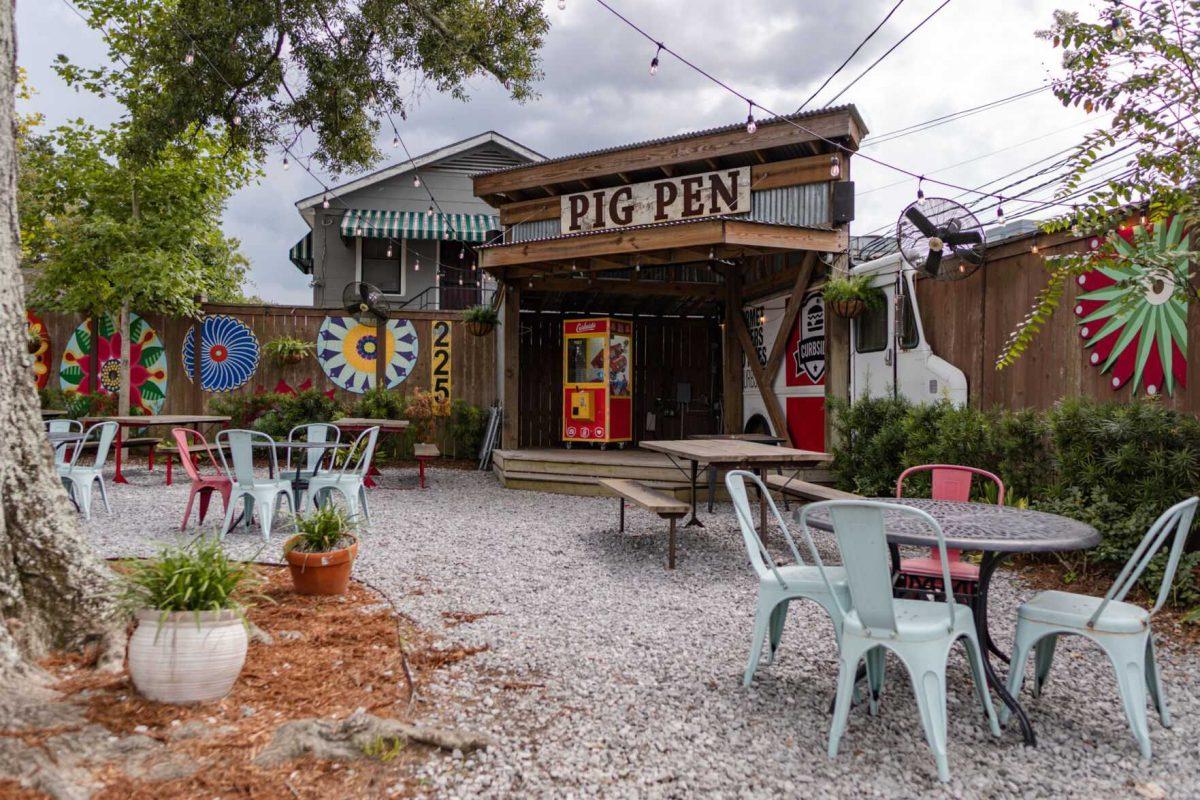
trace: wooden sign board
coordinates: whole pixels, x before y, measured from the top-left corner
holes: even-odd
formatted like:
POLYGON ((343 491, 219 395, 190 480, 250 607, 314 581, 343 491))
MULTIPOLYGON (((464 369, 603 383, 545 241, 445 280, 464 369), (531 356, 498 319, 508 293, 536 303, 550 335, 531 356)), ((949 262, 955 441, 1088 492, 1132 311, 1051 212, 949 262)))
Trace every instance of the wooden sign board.
POLYGON ((433 320, 432 325, 431 371, 431 392, 439 400, 449 400, 451 396, 451 382, 452 358, 451 339, 452 323, 448 320, 433 320))
POLYGON ((658 180, 567 195, 560 197, 561 232, 565 233, 610 229, 719 215, 748 213, 751 209, 751 168, 744 167, 658 180))

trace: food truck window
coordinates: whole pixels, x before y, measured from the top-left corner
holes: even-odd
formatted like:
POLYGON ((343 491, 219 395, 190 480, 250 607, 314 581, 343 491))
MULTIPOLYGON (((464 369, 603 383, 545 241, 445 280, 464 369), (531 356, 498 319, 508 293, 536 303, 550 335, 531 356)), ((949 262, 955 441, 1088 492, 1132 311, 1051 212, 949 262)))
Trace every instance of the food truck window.
POLYGON ((860 353, 876 352, 886 349, 888 342, 888 309, 886 305, 877 309, 868 308, 860 316, 855 319, 855 333, 856 351, 860 353))
POLYGON ((568 339, 567 350, 567 374, 566 379, 568 383, 604 383, 604 337, 573 337, 568 339))
POLYGON ((916 348, 919 344, 919 338, 915 316, 915 312, 909 295, 905 293, 904 300, 903 321, 900 345, 902 349, 907 350, 916 348))

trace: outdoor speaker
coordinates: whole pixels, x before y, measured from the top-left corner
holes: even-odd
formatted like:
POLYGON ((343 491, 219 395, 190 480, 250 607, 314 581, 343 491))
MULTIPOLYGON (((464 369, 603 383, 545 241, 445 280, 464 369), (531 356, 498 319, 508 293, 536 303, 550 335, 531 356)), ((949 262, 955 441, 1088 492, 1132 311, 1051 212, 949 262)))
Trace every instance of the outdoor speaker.
POLYGON ((832 220, 834 224, 847 224, 855 219, 855 186, 853 181, 839 181, 833 183, 832 204, 832 220))

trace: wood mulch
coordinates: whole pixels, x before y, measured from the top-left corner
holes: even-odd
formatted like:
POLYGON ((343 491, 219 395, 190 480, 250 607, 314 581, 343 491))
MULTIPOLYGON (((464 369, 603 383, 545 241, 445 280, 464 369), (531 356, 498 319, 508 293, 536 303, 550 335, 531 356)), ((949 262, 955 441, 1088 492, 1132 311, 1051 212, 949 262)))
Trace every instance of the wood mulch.
MULTIPOLYGON (((435 645, 439 639, 400 615, 375 591, 354 581, 345 597, 323 598, 295 595, 286 569, 263 566, 264 594, 275 602, 261 602, 248 613, 251 621, 274 640, 270 645, 251 640, 245 666, 230 695, 218 702, 189 706, 171 706, 145 700, 135 692, 126 673, 104 674, 91 671, 87 655, 55 655, 42 665, 60 680, 55 689, 87 707, 87 718, 119 736, 142 734, 162 742, 169 753, 189 758, 201 768, 191 776, 157 781, 130 777, 118 762, 100 765, 95 774, 104 787, 92 797, 102 800, 160 800, 164 798, 304 798, 405 796, 416 790, 416 769, 428 759, 446 757, 428 746, 411 743, 397 752, 347 763, 302 759, 271 769, 256 767, 250 760, 270 742, 276 729, 288 721, 316 717, 343 718, 360 708, 378 716, 408 720, 430 711, 430 700, 420 689, 437 669, 468 659, 480 650, 435 645), (422 701, 414 707, 410 702, 409 673, 422 701)), ((0 778, 0 799, 44 797, 0 778)))

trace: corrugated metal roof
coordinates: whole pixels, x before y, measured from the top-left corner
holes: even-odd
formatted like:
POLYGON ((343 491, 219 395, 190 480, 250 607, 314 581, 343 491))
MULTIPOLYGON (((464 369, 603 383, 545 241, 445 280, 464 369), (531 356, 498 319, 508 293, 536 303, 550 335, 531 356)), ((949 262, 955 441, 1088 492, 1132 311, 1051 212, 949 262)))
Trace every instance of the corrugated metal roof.
MULTIPOLYGON (((747 124, 743 121, 738 123, 627 144, 555 157, 529 164, 502 168, 476 174, 472 177, 501 174, 535 166, 541 166, 581 158, 603 155, 655 145, 729 132, 743 127, 747 124)), ((856 108, 852 103, 786 115, 782 118, 765 118, 757 121, 759 128, 776 124, 786 124, 785 121, 794 121, 843 112, 850 112, 862 122, 856 108)), ((863 125, 864 136, 867 131, 863 125)))
MULTIPOLYGON (((502 242, 478 245, 474 249, 478 250, 523 245, 540 242, 582 238, 595 235, 651 229, 690 224, 697 224, 716 220, 738 222, 748 224, 778 226, 778 223, 764 222, 740 216, 715 215, 696 219, 687 219, 612 228, 599 229, 506 243, 502 242)), ((798 229, 828 231, 833 230, 832 226, 794 226, 784 226, 798 229)))

